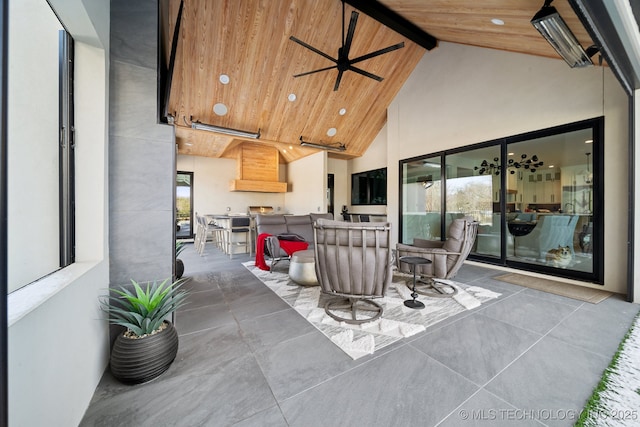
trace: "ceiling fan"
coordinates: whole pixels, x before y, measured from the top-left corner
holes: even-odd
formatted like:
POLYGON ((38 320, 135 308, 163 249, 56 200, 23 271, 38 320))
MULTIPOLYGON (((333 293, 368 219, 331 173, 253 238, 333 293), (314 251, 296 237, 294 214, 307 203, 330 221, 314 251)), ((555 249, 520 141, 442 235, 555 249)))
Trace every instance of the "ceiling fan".
POLYGON ((353 71, 362 75, 381 82, 383 78, 356 67, 352 65, 354 64, 404 47, 404 42, 399 43, 349 60, 349 54, 359 14, 358 12, 352 10, 348 31, 345 39, 345 5, 344 0, 342 2, 342 45, 338 50, 338 55, 337 59, 304 42, 293 36, 290 37, 291 40, 324 57, 335 63, 335 65, 294 75, 294 78, 332 69, 337 68, 338 72, 334 88, 334 92, 338 90, 344 71, 353 71))

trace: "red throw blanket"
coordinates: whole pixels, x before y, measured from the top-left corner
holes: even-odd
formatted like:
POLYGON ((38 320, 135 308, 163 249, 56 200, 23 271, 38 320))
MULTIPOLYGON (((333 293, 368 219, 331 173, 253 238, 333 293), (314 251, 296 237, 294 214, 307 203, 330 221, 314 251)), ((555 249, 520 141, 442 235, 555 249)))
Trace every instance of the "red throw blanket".
MULTIPOLYGON (((256 253, 255 266, 263 270, 269 271, 270 267, 266 263, 264 257, 264 243, 265 239, 271 235, 267 233, 263 233, 258 236, 256 244, 256 253)), ((305 250, 309 247, 307 242, 292 241, 284 240, 279 240, 280 247, 290 256, 295 252, 301 250, 305 250)))

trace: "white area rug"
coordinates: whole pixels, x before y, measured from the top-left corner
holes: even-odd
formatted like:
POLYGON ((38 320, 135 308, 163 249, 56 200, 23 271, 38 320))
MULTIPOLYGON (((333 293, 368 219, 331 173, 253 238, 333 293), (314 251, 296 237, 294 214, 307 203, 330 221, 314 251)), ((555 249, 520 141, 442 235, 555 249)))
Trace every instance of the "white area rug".
POLYGON ((425 308, 420 310, 411 309, 404 306, 403 301, 411 299, 410 290, 405 286, 404 277, 394 276, 395 281, 388 288, 386 297, 374 300, 383 307, 383 316, 377 320, 359 325, 354 325, 336 321, 325 313, 324 306, 330 297, 321 293, 319 286, 307 287, 300 286, 290 280, 288 274, 276 271, 270 272, 255 267, 253 261, 242 263, 246 268, 346 353, 354 359, 370 354, 403 338, 411 336, 423 331, 428 327, 458 313, 478 307, 484 302, 497 298, 500 294, 480 287, 468 286, 456 282, 441 280, 458 288, 458 294, 451 298, 431 298, 422 296, 417 298, 425 304, 425 308))

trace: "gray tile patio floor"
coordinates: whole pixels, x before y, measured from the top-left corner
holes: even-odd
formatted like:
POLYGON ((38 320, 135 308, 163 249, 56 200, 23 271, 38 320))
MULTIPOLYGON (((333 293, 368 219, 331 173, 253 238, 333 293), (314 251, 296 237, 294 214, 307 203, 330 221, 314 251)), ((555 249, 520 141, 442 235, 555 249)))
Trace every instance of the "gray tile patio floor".
POLYGON ((120 385, 106 371, 81 424, 85 426, 434 426, 544 426, 572 426, 640 307, 614 295, 596 306, 491 279, 504 272, 465 264, 455 281, 484 287, 502 294, 499 299, 436 324, 425 331, 355 362, 259 281, 240 263, 252 259, 247 255, 235 255, 233 261, 210 245, 200 258, 189 244, 182 256, 191 291, 190 304, 177 314, 176 327, 181 335, 178 356, 168 371, 150 383, 134 386, 120 385))

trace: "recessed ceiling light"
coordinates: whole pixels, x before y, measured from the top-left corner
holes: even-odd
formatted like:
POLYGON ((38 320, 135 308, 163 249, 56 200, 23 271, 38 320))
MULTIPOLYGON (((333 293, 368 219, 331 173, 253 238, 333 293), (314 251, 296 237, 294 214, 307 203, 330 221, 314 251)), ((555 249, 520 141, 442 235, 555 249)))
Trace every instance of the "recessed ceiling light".
POLYGON ((228 110, 226 105, 221 103, 218 103, 214 105, 213 110, 216 115, 223 116, 227 114, 228 110))
POLYGON ((290 93, 288 96, 288 100, 292 102, 296 100, 297 99, 297 95, 296 97, 295 93, 290 93))
POLYGON ((514 154, 515 153, 511 152, 507 154, 510 156, 513 156, 514 154))
POLYGON ((285 153, 286 155, 287 151, 286 149, 285 149, 283 149, 283 153, 285 153))
POLYGON ((219 78, 219 79, 221 83, 226 85, 227 84, 231 81, 230 80, 229 76, 225 74, 221 74, 219 78))
POLYGON ((188 142, 186 142, 185 145, 188 146, 192 146, 192 143, 188 142))
POLYGON ((549 165, 549 168, 554 168, 554 165, 549 165))
POLYGON ((292 150, 293 148, 294 147, 290 145, 289 148, 290 149, 292 150))
POLYGON ((337 129, 335 128, 331 128, 327 131, 327 135, 331 137, 336 135, 337 131, 337 129))
POLYGON ((341 115, 345 115, 347 111, 345 108, 343 108, 339 110, 339 114, 341 115))
POLYGON ((591 139, 589 140, 585 140, 585 144, 589 144, 593 142, 593 140, 591 139))
POLYGON ((494 18, 490 21, 495 25, 500 25, 498 26, 504 25, 504 21, 500 19, 496 18, 494 18))

